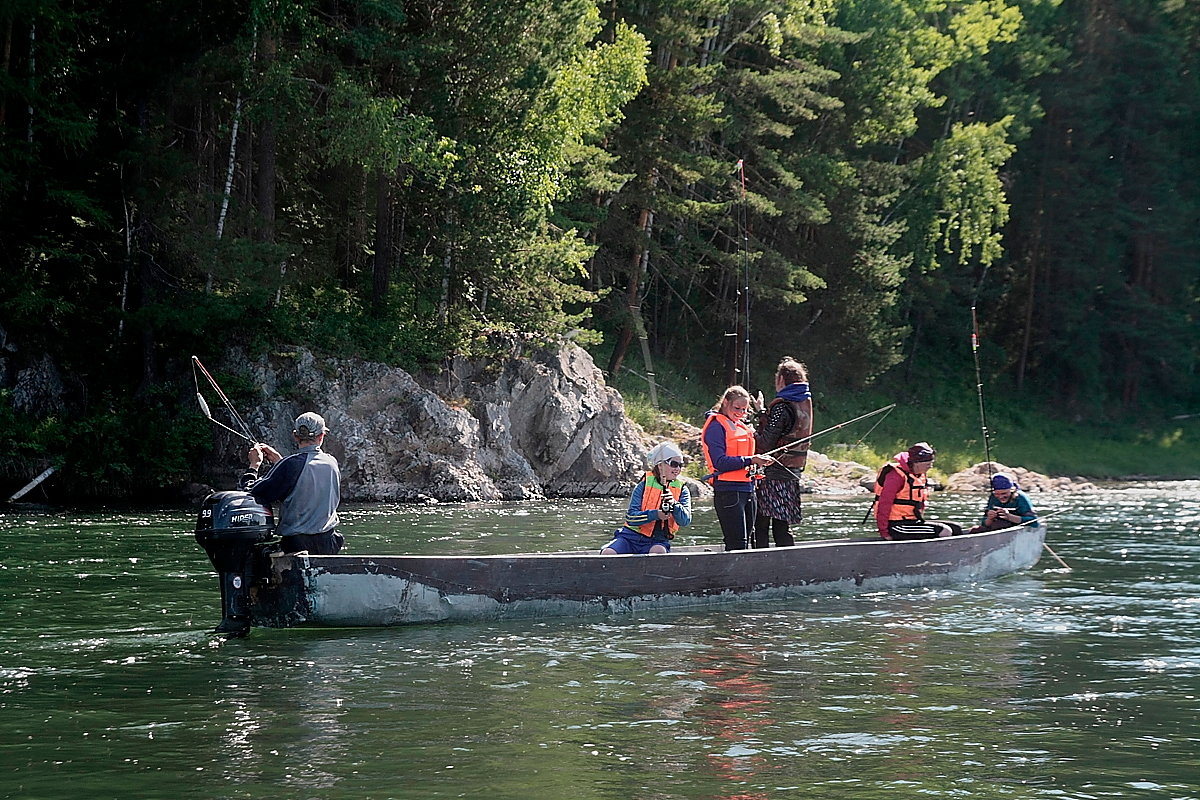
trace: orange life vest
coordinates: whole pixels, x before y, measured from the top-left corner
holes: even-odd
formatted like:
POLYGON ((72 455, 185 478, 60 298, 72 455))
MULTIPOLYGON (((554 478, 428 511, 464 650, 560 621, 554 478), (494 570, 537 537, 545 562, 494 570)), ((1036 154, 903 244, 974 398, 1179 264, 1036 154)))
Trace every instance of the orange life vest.
MULTIPOLYGON (((647 472, 645 478, 645 482, 642 493, 642 511, 657 510, 661 509, 663 488, 652 472, 647 472)), ((638 532, 647 537, 652 537, 659 521, 652 521, 635 528, 638 532)), ((677 502, 680 500, 683 484, 680 480, 670 482, 667 488, 677 502)), ((672 538, 679 528, 673 514, 668 514, 665 523, 672 538)))
MULTIPOLYGON (((724 427, 726 455, 747 457, 755 455, 755 445, 753 429, 743 423, 735 422, 722 413, 710 414, 701 432, 702 447, 709 472, 715 472, 715 467, 704 436, 707 429, 715 420, 724 427)), ((744 467, 715 475, 715 480, 722 481, 751 483, 751 478, 744 467)))
POLYGON ((901 521, 922 520, 921 512, 927 500, 927 475, 917 475, 902 468, 898 464, 888 463, 881 468, 877 476, 874 487, 875 502, 878 502, 888 471, 893 470, 898 472, 905 478, 904 482, 896 494, 889 515, 889 521, 901 521))

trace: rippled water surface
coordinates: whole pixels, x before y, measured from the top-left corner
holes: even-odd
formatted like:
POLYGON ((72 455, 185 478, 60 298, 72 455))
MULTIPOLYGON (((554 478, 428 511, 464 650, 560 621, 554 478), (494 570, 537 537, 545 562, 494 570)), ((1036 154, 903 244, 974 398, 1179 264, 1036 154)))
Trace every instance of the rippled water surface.
MULTIPOLYGON (((1047 542, 1069 571, 1048 551, 1035 568, 994 582, 956 588, 609 617, 363 630, 257 630, 245 640, 224 640, 208 633, 220 616, 216 580, 192 537, 189 512, 87 514, 23 509, 0 512, 0 797, 23 798, 727 798, 1199 798, 1200 790, 1200 482, 1033 497, 1040 511, 1055 510, 1047 542)), ((494 553, 599 546, 622 516, 622 501, 461 506, 350 508, 344 530, 354 552, 494 553)), ((860 533, 864 499, 806 499, 806 535, 860 533)), ((936 497, 937 515, 962 520, 975 515, 982 497, 936 497)), ((684 542, 720 541, 712 509, 701 507, 684 542)))

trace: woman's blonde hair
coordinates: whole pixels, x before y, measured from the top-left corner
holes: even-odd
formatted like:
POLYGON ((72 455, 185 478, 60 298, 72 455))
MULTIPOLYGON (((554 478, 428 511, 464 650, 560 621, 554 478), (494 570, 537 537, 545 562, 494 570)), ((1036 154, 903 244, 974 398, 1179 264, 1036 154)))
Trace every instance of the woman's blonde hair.
POLYGON ((736 398, 750 399, 750 392, 740 385, 729 386, 711 409, 716 412, 720 412, 724 404, 736 398))

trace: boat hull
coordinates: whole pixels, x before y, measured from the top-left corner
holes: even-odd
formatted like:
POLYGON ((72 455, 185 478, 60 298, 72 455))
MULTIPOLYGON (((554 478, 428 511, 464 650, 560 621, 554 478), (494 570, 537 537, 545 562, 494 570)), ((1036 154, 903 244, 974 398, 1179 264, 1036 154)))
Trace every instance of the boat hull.
POLYGON ((254 625, 270 627, 312 626, 363 627, 461 621, 600 615, 644 610, 705 606, 740 601, 779 600, 809 596, 898 590, 986 581, 1036 564, 1043 548, 1045 526, 1033 526, 940 539, 897 542, 847 539, 802 543, 792 547, 724 552, 717 546, 677 547, 670 554, 601 556, 596 551, 484 556, 345 556, 272 555, 270 581, 251 591, 251 618, 254 625))

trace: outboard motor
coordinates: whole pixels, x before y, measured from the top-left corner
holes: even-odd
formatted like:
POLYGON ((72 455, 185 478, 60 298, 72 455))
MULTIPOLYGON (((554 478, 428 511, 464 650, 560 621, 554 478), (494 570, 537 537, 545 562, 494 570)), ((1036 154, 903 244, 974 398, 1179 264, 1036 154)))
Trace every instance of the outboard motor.
POLYGON ((220 491, 210 495, 204 500, 198 517, 195 535, 198 542, 205 550, 219 576, 222 602, 222 619, 215 632, 227 633, 233 636, 245 636, 250 630, 249 591, 256 579, 268 573, 267 554, 278 545, 273 539, 275 521, 270 507, 262 505, 246 491, 220 491))

